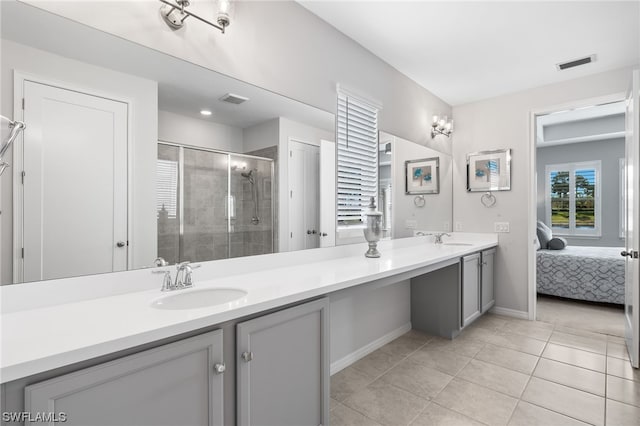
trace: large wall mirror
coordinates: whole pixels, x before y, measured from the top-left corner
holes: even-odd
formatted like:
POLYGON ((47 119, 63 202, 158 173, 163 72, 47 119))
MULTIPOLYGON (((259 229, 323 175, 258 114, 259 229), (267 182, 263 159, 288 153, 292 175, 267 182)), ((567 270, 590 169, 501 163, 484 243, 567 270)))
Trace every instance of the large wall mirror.
POLYGON ((22 3, 2 1, 2 115, 25 121, 27 128, 15 145, 11 169, 2 175, 1 254, 1 283, 6 284, 150 267, 159 255, 169 262, 202 261, 319 247, 322 233, 319 222, 320 161, 335 162, 335 157, 320 159, 321 143, 334 141, 335 126, 332 114, 22 3))
MULTIPOLYGON (((182 261, 195 262, 320 247, 349 242, 336 237, 335 192, 336 155, 334 115, 302 103, 20 2, 1 2, 1 115, 24 121, 28 127, 15 144, 10 168, 1 177, 0 254, 0 284, 7 284, 61 278, 151 267, 158 255, 172 263, 182 261)), ((390 143, 389 170, 380 170, 380 199, 387 214, 385 237, 411 237, 414 221, 416 229, 439 230, 451 219, 451 168, 444 155, 441 164, 441 199, 418 210, 404 192, 400 164, 407 158, 434 156, 425 147, 381 133, 380 146, 390 143)), ((361 229, 353 242, 363 241, 361 229)))

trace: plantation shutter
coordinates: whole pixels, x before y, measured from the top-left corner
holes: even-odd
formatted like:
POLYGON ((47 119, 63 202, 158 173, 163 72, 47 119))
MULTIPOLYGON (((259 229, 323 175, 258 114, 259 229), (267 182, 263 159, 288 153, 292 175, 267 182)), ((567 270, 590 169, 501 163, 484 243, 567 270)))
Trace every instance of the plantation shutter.
POLYGON ((177 200, 178 178, 178 164, 176 161, 157 159, 157 213, 165 209, 168 213, 168 218, 175 219, 177 215, 177 200))
POLYGON ((346 94, 338 92, 337 134, 337 218, 339 226, 359 225, 363 223, 364 218, 363 213, 364 208, 369 205, 370 197, 377 197, 378 179, 378 108, 346 94))

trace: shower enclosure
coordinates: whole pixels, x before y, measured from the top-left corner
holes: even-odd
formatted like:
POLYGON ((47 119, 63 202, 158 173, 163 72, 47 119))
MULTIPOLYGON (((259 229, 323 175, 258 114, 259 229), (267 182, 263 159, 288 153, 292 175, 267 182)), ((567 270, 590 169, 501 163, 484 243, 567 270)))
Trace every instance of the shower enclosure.
POLYGON ((176 145, 162 142, 158 144, 157 186, 158 255, 171 263, 186 261, 195 262, 270 253, 274 252, 273 178, 274 174, 273 159, 176 145))

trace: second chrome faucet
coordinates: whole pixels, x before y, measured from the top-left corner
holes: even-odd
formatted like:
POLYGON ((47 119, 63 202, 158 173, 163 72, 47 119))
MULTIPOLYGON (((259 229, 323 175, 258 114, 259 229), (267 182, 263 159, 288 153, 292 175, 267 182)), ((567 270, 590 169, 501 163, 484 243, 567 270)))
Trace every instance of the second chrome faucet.
MULTIPOLYGON (((172 281, 171 270, 154 270, 153 273, 160 274, 164 274, 161 291, 172 291, 194 287, 192 275, 193 269, 200 267, 200 265, 191 265, 190 261, 187 261, 176 264, 176 272, 175 277, 172 281)), ((163 267, 168 265, 162 258, 158 258, 154 263, 157 266, 163 267)))

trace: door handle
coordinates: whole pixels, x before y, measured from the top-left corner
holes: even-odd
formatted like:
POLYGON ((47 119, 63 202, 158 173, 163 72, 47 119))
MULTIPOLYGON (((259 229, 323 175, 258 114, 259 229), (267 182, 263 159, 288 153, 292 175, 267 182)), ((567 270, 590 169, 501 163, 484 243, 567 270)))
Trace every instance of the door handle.
POLYGON ((319 234, 321 235, 319 236, 325 237, 329 234, 323 232, 319 234))
POLYGON ((307 235, 311 235, 312 233, 312 231, 310 230, 308 230, 306 231, 307 235))
POLYGON ((620 253, 622 257, 629 257, 633 259, 635 259, 639 258, 640 255, 638 251, 634 250, 627 251, 625 250, 620 253))
POLYGON ((127 245, 126 244, 126 243, 122 241, 118 241, 116 244, 117 247, 121 248, 127 245))

